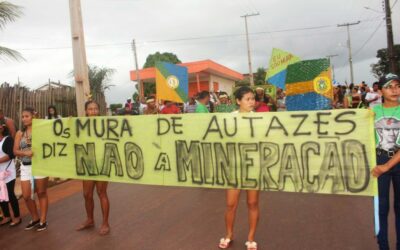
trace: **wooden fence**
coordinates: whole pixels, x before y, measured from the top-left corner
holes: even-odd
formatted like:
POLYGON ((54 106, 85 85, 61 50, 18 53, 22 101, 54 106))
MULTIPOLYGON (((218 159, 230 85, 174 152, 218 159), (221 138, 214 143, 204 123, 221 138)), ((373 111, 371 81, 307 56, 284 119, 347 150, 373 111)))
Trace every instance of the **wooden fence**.
MULTIPOLYGON (((16 126, 20 127, 20 116, 24 107, 33 107, 38 113, 39 118, 44 118, 47 114, 47 110, 48 106, 53 105, 56 107, 58 114, 64 117, 73 116, 77 116, 75 89, 70 87, 51 88, 47 90, 36 91, 30 90, 25 87, 19 86, 18 85, 12 86, 6 83, 5 83, 0 86, 0 109, 4 111, 5 116, 12 118, 14 121, 16 126)), ((97 101, 100 105, 100 111, 102 115, 106 115, 106 103, 104 94, 93 95, 93 99, 97 101)))

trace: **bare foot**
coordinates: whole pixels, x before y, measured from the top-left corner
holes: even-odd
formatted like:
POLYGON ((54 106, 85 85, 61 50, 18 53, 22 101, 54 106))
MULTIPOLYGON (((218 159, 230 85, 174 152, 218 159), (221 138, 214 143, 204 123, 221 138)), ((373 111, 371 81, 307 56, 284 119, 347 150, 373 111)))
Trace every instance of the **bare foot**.
POLYGON ((86 220, 85 222, 80 225, 76 228, 76 231, 79 231, 91 228, 95 227, 94 226, 94 221, 92 220, 86 220))
POLYGON ((99 231, 99 234, 103 236, 109 234, 110 230, 110 228, 108 224, 102 224, 102 225, 99 231))

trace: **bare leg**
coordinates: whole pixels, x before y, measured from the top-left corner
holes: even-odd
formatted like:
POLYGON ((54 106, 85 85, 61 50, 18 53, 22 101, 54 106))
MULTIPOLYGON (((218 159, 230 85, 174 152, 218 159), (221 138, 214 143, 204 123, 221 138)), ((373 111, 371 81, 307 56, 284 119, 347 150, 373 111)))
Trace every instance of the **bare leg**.
POLYGON ((39 217, 36 205, 34 200, 31 199, 31 192, 32 194, 31 186, 31 182, 29 181, 21 181, 21 185, 22 193, 24 199, 27 207, 31 215, 32 219, 32 221, 36 221, 39 220, 39 217))
POLYGON ((44 179, 39 179, 35 180, 36 189, 39 201, 40 211, 40 223, 45 223, 47 218, 48 204, 47 188, 48 184, 48 178, 42 178, 44 179))
POLYGON ((258 207, 259 199, 259 191, 253 190, 247 190, 247 202, 248 210, 249 228, 248 241, 254 241, 256 229, 259 217, 259 205, 258 207))
POLYGON ((225 214, 226 234, 226 238, 232 239, 233 235, 234 219, 235 221, 236 212, 240 195, 240 190, 232 189, 230 189, 226 191, 226 210, 225 214))
POLYGON ((104 235, 108 234, 110 230, 109 221, 108 222, 109 217, 109 213, 110 205, 107 193, 108 182, 101 181, 97 181, 99 182, 96 182, 96 187, 97 193, 99 197, 102 211, 103 218, 103 222, 100 229, 99 234, 104 235))
POLYGON ((83 181, 83 193, 85 201, 85 206, 87 217, 86 221, 84 222, 75 229, 78 230, 78 231, 93 227, 94 225, 94 205, 93 194, 95 185, 95 181, 83 181))

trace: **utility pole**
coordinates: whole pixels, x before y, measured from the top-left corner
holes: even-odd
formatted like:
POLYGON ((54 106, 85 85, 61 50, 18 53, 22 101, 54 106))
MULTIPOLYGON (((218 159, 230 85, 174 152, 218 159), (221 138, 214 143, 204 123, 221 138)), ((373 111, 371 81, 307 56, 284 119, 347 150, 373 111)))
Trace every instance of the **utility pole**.
POLYGON ((360 24, 360 21, 356 22, 350 23, 340 24, 339 24, 336 26, 341 27, 342 27, 346 26, 347 28, 348 39, 347 44, 348 45, 349 57, 350 73, 350 77, 351 83, 354 83, 354 74, 353 70, 352 55, 351 45, 350 30, 349 26, 356 25, 360 24))
POLYGON ((388 47, 387 49, 389 64, 389 68, 392 74, 393 73, 397 73, 397 65, 395 53, 394 49, 393 30, 393 25, 391 17, 391 11, 390 0, 385 0, 385 8, 387 33, 387 43, 388 47))
MULTIPOLYGON (((339 56, 337 55, 339 54, 336 54, 332 55, 327 55, 326 58, 328 58, 329 62, 331 61, 331 58, 339 56)), ((335 65, 331 64, 332 70, 332 75, 334 81, 335 79, 335 77, 334 66, 335 65)))
POLYGON ((135 40, 134 38, 132 41, 132 49, 134 56, 135 67, 136 73, 137 88, 138 90, 139 96, 142 97, 141 87, 141 83, 139 71, 137 55, 137 52, 135 40))
POLYGON ((85 116, 84 103, 89 99, 90 95, 90 88, 88 74, 88 67, 86 58, 86 54, 84 36, 83 24, 82 20, 81 5, 80 0, 69 0, 70 10, 71 25, 72 45, 73 53, 74 71, 76 98, 77 112, 78 116, 85 116))
POLYGON ((254 86, 254 80, 252 68, 251 57, 251 52, 249 39, 248 28, 247 18, 252 16, 256 16, 260 14, 257 12, 258 13, 246 14, 242 16, 241 17, 245 19, 245 23, 246 37, 247 42, 248 58, 249 71, 250 83, 251 86, 254 86))

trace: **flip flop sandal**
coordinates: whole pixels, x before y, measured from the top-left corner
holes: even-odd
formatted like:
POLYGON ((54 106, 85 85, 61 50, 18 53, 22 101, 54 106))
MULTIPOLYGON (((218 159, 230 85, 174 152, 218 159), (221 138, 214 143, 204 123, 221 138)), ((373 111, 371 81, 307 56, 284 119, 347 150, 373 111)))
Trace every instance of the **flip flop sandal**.
POLYGON ((254 241, 247 241, 245 244, 247 248, 247 250, 257 250, 257 243, 254 241))
POLYGON ((233 243, 233 240, 232 240, 228 238, 221 238, 218 246, 221 249, 226 249, 230 247, 233 243))
POLYGON ((22 223, 22 219, 20 218, 18 222, 14 223, 15 222, 11 222, 9 225, 9 227, 15 227, 22 223))

